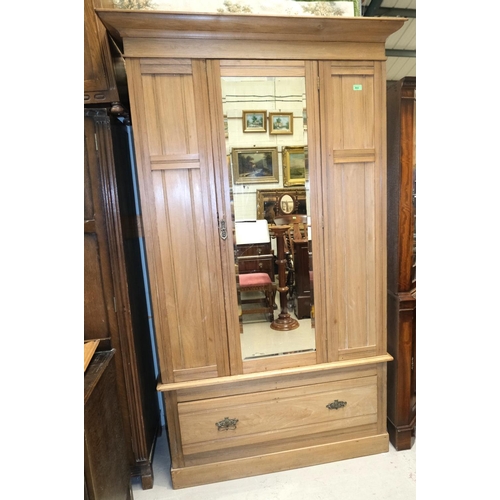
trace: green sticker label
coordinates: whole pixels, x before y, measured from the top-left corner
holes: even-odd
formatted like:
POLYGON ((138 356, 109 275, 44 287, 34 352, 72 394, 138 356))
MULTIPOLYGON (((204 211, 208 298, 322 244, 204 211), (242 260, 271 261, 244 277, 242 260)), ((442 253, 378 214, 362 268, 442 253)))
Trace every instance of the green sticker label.
POLYGON ((353 85, 353 90, 358 91, 362 90, 362 85, 358 84, 359 85, 353 85))

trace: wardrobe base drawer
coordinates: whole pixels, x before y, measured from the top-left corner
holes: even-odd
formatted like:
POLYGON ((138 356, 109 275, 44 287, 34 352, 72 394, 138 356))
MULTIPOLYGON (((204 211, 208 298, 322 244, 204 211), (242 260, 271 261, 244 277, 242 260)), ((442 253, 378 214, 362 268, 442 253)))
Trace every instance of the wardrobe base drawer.
POLYGON ((255 393, 245 394, 178 403, 178 410, 180 433, 183 454, 186 459, 190 455, 241 447, 247 448, 260 443, 288 442, 292 448, 294 441, 300 441, 308 436, 330 434, 335 431, 342 431, 365 426, 372 426, 377 423, 377 375, 255 393))

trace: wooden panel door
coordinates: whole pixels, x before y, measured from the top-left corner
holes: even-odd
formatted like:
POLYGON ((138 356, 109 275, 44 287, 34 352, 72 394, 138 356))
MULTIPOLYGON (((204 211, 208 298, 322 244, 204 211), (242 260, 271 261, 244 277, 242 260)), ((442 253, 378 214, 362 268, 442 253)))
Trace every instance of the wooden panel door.
POLYGON ((323 164, 324 219, 332 222, 325 226, 325 261, 327 265, 326 282, 329 332, 328 349, 330 361, 357 358, 385 353, 386 308, 385 193, 385 168, 382 127, 385 131, 384 109, 385 104, 381 62, 320 62, 320 90, 321 110, 329 110, 322 117, 322 147, 326 160, 323 164))
POLYGON ((227 341, 219 243, 219 226, 210 133, 210 123, 205 63, 201 61, 157 59, 130 59, 128 64, 133 121, 138 125, 135 140, 149 276, 153 292, 153 310, 159 355, 161 381, 165 383, 209 378, 228 374, 227 341))

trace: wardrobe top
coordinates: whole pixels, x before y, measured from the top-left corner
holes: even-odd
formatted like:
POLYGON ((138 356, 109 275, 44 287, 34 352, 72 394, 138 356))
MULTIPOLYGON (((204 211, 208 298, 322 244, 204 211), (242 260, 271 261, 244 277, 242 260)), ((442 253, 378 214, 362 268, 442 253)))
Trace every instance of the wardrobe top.
POLYGON ((356 17, 326 17, 304 16, 287 17, 283 16, 226 14, 204 14, 158 11, 147 11, 112 9, 96 9, 96 13, 115 40, 121 44, 126 38, 154 38, 227 39, 275 41, 385 43, 387 37, 401 28, 408 19, 396 17, 378 17, 374 18, 356 17))

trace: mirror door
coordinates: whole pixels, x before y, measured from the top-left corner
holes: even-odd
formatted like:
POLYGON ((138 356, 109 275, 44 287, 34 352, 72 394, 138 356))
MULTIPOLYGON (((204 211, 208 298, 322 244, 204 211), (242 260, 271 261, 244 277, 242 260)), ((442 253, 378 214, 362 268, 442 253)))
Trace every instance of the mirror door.
POLYGON ((231 335, 238 337, 243 373, 317 363, 316 345, 313 258, 313 222, 311 213, 305 63, 298 61, 283 62, 263 61, 221 61, 220 73, 225 142, 230 198, 235 276, 234 285, 238 313, 237 328, 233 323, 231 335))

